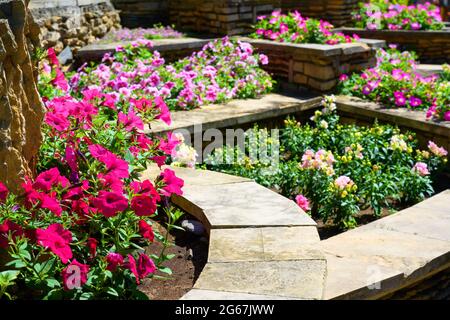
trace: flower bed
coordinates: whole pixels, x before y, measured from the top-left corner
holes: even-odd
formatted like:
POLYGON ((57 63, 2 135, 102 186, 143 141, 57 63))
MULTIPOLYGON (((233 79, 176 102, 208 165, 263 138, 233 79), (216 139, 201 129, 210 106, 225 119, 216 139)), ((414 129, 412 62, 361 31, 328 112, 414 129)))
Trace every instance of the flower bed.
POLYGON ((132 29, 124 28, 110 32, 102 38, 99 42, 100 43, 118 42, 125 41, 134 41, 142 39, 152 40, 159 39, 172 39, 183 38, 184 34, 175 30, 169 26, 165 26, 157 25, 151 28, 140 28, 132 29))
POLYGON ((416 70, 416 63, 414 54, 407 52, 401 52, 393 48, 386 51, 382 49, 378 51, 377 66, 366 70, 361 75, 355 74, 349 77, 345 76, 341 77, 342 83, 339 91, 343 94, 355 96, 379 103, 391 108, 405 107, 416 110, 427 110, 427 117, 442 120, 450 121, 450 68, 445 66, 442 75, 422 76, 420 72, 416 70))
POLYGON ((161 234, 152 229, 152 217, 165 217, 168 233, 183 213, 170 206, 168 199, 172 194, 182 195, 183 182, 170 169, 162 171, 155 181, 145 180, 137 183, 140 172, 144 171, 149 160, 161 165, 179 142, 171 137, 148 137, 143 132, 143 122, 160 117, 170 123, 170 115, 164 102, 160 97, 153 100, 140 99, 115 101, 112 96, 94 89, 87 90, 73 97, 53 50, 49 50, 49 64, 44 64, 44 75, 40 78, 39 89, 46 106, 43 130, 44 139, 39 153, 38 174, 35 179, 27 178, 20 196, 12 194, 0 183, 0 254, 2 261, 0 298, 25 299, 146 299, 138 286, 144 278, 151 276, 157 271, 170 274, 170 270, 163 264, 172 257, 163 250, 157 254, 146 255, 144 247, 156 242, 165 249, 170 245, 165 234, 161 234))
POLYGON ((375 52, 372 47, 383 46, 383 42, 370 42, 366 43, 356 42, 356 38, 331 33, 332 26, 327 22, 304 18, 297 12, 293 12, 285 16, 276 10, 271 15, 259 17, 259 22, 254 26, 255 32, 249 36, 257 39, 247 40, 254 46, 269 57, 269 63, 265 68, 271 73, 285 81, 298 87, 305 87, 320 92, 327 92, 331 90, 337 85, 339 76, 343 73, 358 71, 375 64, 375 52))
POLYGON ((355 12, 355 28, 344 28, 336 29, 335 32, 347 34, 356 34, 361 37, 373 39, 382 39, 389 43, 399 45, 402 50, 411 50, 417 53, 421 62, 432 63, 440 63, 449 62, 450 50, 450 31, 442 22, 439 8, 429 3, 408 6, 396 4, 391 4, 385 0, 380 0, 369 3, 361 4, 361 8, 359 12, 355 12))
MULTIPOLYGON (((200 51, 171 65, 166 65, 164 60, 157 51, 151 52, 151 41, 139 41, 123 47, 118 47, 114 55, 105 55, 101 64, 93 67, 82 67, 71 79, 71 87, 80 94, 88 88, 109 94, 111 104, 124 100, 160 97, 164 99, 171 110, 182 110, 191 109, 209 103, 220 103, 235 98, 249 98, 258 96, 268 92, 272 89, 272 81, 269 75, 259 67, 259 64, 267 64, 267 56, 253 53, 252 46, 244 42, 232 40, 226 37, 209 43, 200 51)), ((138 108, 142 108, 149 102, 139 104, 138 108)))
POLYGON ((440 12, 440 8, 428 2, 424 4, 411 5, 393 4, 386 0, 379 0, 368 3, 361 3, 359 11, 354 13, 355 21, 355 27, 371 30, 440 30, 444 28, 440 12))
MULTIPOLYGON (((195 51, 199 51, 211 40, 186 37, 181 38, 161 39, 152 40, 154 50, 158 51, 168 64, 189 56, 195 51)), ((113 54, 118 46, 125 46, 130 44, 134 41, 120 41, 122 42, 100 43, 93 43, 82 48, 75 53, 75 60, 76 66, 80 66, 87 61, 96 63, 100 62, 105 54, 113 54)))
POLYGON ((350 35, 355 34, 363 38, 370 39, 379 39, 384 40, 388 43, 398 45, 399 49, 407 51, 414 51, 418 54, 419 60, 423 63, 441 63, 450 62, 450 29, 445 29, 436 31, 432 30, 425 30, 421 31, 411 30, 398 30, 394 31, 388 30, 369 30, 353 28, 338 28, 334 31, 350 35))
POLYGON ((353 37, 339 33, 332 33, 333 25, 325 21, 302 17, 302 15, 297 11, 290 12, 286 15, 281 13, 281 11, 273 11, 270 16, 262 16, 258 17, 258 23, 254 26, 255 32, 249 36, 255 38, 272 40, 280 42, 293 43, 309 43, 328 44, 332 45, 340 43, 351 43, 360 39, 357 37, 353 37))
MULTIPOLYGON (((402 207, 422 200, 433 193, 432 180, 447 161, 447 151, 430 141, 427 150, 419 150, 413 133, 401 134, 398 128, 387 125, 380 125, 376 123, 371 127, 362 127, 354 125, 341 125, 335 111, 336 106, 331 97, 324 99, 324 110, 316 112, 313 118, 314 126, 302 125, 292 120, 286 120, 286 127, 282 130, 280 146, 272 141, 266 141, 268 150, 276 150, 279 146, 281 162, 275 171, 269 171, 271 164, 263 161, 253 162, 238 149, 226 148, 215 152, 207 162, 207 167, 216 170, 251 178, 265 186, 275 188, 285 196, 296 199, 299 206, 306 211, 311 211, 313 217, 332 221, 342 228, 354 227, 356 223, 355 217, 360 210, 370 208, 375 216, 380 215, 384 207, 402 207), (231 164, 223 159, 239 159, 231 164)), ((254 145, 246 145, 247 154, 253 154, 250 150, 258 147, 254 145)))

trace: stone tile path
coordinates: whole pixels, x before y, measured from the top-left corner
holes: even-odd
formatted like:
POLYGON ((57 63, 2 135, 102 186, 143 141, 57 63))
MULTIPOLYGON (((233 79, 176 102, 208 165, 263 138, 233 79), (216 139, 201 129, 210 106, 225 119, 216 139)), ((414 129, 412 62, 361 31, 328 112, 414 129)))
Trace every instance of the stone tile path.
MULTIPOLYGON (((322 299, 326 270, 326 259, 320 251, 305 246, 320 242, 315 222, 292 201, 249 180, 215 172, 178 168, 173 168, 178 176, 185 180, 182 197, 172 197, 173 202, 195 216, 205 224, 210 235, 210 244, 208 261, 193 289, 182 299, 322 299)), ((159 172, 158 167, 152 167, 143 174, 143 178, 154 178, 159 172)))
MULTIPOLYGON (((293 202, 247 179, 210 171, 179 168, 172 168, 185 182, 183 197, 173 197, 172 201, 204 223, 210 236, 208 262, 194 286, 182 299, 216 300, 237 299, 247 300, 284 299, 376 299, 417 282, 440 271, 450 268, 450 189, 405 210, 355 229, 320 242, 315 222, 293 202)), ((155 166, 148 169, 141 178, 155 178, 161 170, 155 166)))

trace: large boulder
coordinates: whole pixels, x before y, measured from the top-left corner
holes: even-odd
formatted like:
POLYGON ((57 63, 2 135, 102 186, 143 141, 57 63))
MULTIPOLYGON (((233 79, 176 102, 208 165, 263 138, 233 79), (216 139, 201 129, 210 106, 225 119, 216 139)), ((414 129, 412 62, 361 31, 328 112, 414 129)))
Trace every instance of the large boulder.
POLYGON ((35 57, 35 49, 39 42, 39 29, 28 12, 28 0, 0 0, 0 179, 12 192, 20 192, 20 185, 25 176, 34 176, 38 150, 42 139, 41 128, 44 112, 44 107, 39 95, 37 87, 37 61, 35 57))

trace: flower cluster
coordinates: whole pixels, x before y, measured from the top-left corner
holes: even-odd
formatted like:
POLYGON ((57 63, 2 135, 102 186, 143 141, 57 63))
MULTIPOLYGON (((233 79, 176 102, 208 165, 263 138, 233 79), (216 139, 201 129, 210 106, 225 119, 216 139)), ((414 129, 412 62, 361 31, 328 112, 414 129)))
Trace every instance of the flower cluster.
POLYGON ((450 82, 445 73, 440 77, 438 75, 424 76, 417 70, 417 64, 414 54, 406 51, 402 53, 392 46, 387 50, 380 49, 377 54, 377 65, 373 68, 366 69, 360 74, 354 74, 349 77, 345 75, 341 77, 341 83, 339 89, 340 93, 355 96, 380 103, 387 107, 391 107, 396 108, 403 107, 415 110, 427 110, 427 118, 433 118, 439 120, 450 121, 450 82))
MULTIPOLYGON (((244 162, 211 162, 205 167, 215 170, 248 177, 265 186, 276 190, 285 196, 295 200, 299 207, 326 222, 330 220, 344 229, 356 226, 359 210, 371 208, 375 216, 379 216, 384 208, 403 208, 405 204, 413 204, 433 193, 432 179, 444 167, 447 160, 447 151, 430 140, 427 150, 420 150, 413 133, 401 133, 398 128, 388 125, 381 125, 377 123, 370 127, 340 124, 335 108, 335 103, 332 95, 323 99, 323 110, 312 118, 313 124, 302 125, 297 121, 289 119, 285 121, 285 126, 281 131, 281 140, 279 144, 280 161, 276 168, 268 173, 267 169, 274 164, 270 163, 265 166, 261 163, 249 165, 244 162), (320 124, 324 121, 328 124, 327 128, 320 124)), ((245 151, 250 153, 254 145, 247 142, 245 151)), ((217 151, 217 155, 221 155, 225 149, 231 156, 234 152, 224 148, 217 151)), ((272 148, 274 144, 268 143, 267 147, 272 148)), ((236 153, 240 152, 237 146, 236 153)))
POLYGON ((157 51, 151 52, 152 43, 147 40, 139 40, 124 47, 118 47, 114 55, 105 55, 102 63, 94 67, 85 66, 72 76, 70 83, 73 89, 80 93, 87 89, 99 91, 110 96, 112 101, 120 101, 141 99, 137 108, 146 108, 148 104, 145 99, 151 100, 157 98, 164 99, 170 110, 191 109, 206 104, 221 103, 234 98, 252 98, 271 91, 273 83, 270 76, 260 68, 259 64, 267 64, 267 56, 254 53, 250 44, 225 37, 206 44, 201 51, 194 53, 189 57, 167 66, 164 60, 157 51))
POLYGON ((115 31, 111 31, 106 35, 98 42, 102 43, 117 42, 126 41, 133 41, 141 39, 150 39, 148 40, 160 39, 183 38, 184 34, 175 30, 169 26, 156 25, 151 28, 137 28, 133 29, 123 28, 115 31))
POLYGON ((9 193, 6 187, 0 183, 0 244, 6 251, 8 272, 15 274, 16 282, 8 284, 1 292, 11 298, 21 298, 31 290, 36 292, 34 298, 52 299, 57 298, 80 299, 105 298, 142 298, 146 297, 136 288, 142 279, 163 268, 161 264, 168 257, 145 253, 142 247, 164 236, 153 230, 150 218, 156 216, 163 208, 168 215, 173 215, 174 211, 165 199, 173 194, 182 194, 183 181, 176 176, 172 170, 166 168, 155 181, 146 180, 138 181, 140 172, 144 171, 150 159, 161 166, 172 153, 178 142, 169 135, 165 137, 149 137, 143 133, 143 123, 161 116, 170 123, 170 115, 162 99, 121 99, 116 95, 93 88, 86 88, 74 95, 63 75, 53 50, 49 49, 39 81, 39 88, 46 107, 43 129, 44 137, 39 156, 38 169, 39 173, 35 179, 27 178, 22 186, 24 194, 17 196, 9 193))
POLYGON ((440 13, 440 8, 428 2, 424 4, 410 5, 393 4, 387 0, 378 0, 367 3, 361 3, 359 11, 353 14, 356 27, 371 30, 441 30, 444 26, 440 13))
POLYGON ((314 43, 334 45, 341 43, 350 43, 358 40, 359 38, 356 34, 352 37, 339 33, 332 33, 333 26, 329 23, 325 21, 302 17, 298 11, 290 12, 286 15, 281 13, 281 11, 275 11, 269 16, 260 16, 256 25, 254 27, 255 31, 250 37, 266 39, 282 42, 293 43, 314 43))

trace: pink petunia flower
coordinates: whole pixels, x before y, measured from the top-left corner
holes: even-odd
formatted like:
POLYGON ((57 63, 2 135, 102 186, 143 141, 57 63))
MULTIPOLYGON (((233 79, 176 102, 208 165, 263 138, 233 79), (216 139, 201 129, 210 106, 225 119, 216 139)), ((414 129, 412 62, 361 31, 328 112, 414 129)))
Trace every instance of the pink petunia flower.
POLYGON ((169 196, 172 194, 182 195, 183 193, 181 189, 184 185, 184 181, 176 176, 174 171, 169 169, 165 169, 161 174, 162 180, 164 181, 165 185, 163 188, 162 193, 167 196, 169 196))
POLYGON ((65 290, 70 290, 81 287, 88 281, 87 276, 89 272, 89 265, 80 263, 75 259, 66 267, 62 271, 62 275, 63 285, 65 290))
POLYGON ((92 203, 96 209, 97 208, 100 213, 107 217, 112 217, 128 208, 128 200, 122 195, 118 193, 101 190, 98 196, 92 199, 92 203))
POLYGON ((297 204, 301 209, 305 211, 309 211, 311 210, 310 205, 310 203, 308 199, 304 196, 300 194, 301 195, 297 195, 295 199, 297 204))
POLYGON ((48 249, 58 256, 64 264, 68 262, 72 257, 72 251, 70 247, 70 244, 72 240, 72 235, 69 230, 65 230, 61 224, 56 223, 52 224, 45 229, 36 229, 36 239, 38 244, 48 249))

